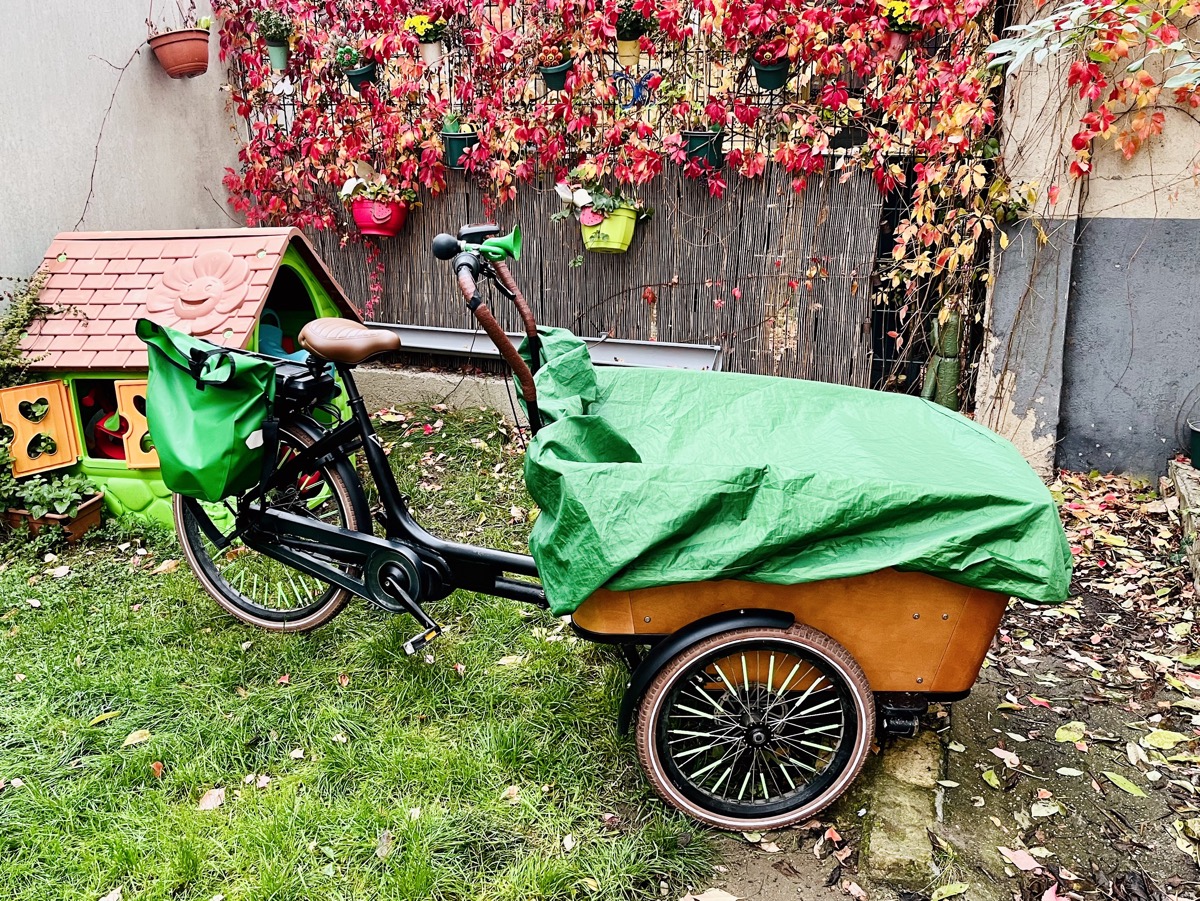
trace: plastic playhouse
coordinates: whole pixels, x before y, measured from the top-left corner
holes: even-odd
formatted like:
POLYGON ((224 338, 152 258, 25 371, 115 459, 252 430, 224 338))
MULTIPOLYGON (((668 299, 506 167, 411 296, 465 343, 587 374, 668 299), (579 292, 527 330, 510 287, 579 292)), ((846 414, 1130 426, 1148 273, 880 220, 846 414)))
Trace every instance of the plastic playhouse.
POLYGON ((171 524, 170 494, 162 483, 145 415, 146 349, 135 333, 135 321, 142 316, 213 342, 278 356, 303 357, 295 338, 305 323, 322 316, 360 317, 304 234, 294 227, 150 232, 65 233, 58 235, 46 253, 43 265, 49 275, 41 296, 45 306, 59 311, 33 324, 22 346, 46 380, 0 391, 0 425, 13 431, 14 474, 21 476, 75 465, 103 488, 108 508, 115 514, 133 513, 171 524))

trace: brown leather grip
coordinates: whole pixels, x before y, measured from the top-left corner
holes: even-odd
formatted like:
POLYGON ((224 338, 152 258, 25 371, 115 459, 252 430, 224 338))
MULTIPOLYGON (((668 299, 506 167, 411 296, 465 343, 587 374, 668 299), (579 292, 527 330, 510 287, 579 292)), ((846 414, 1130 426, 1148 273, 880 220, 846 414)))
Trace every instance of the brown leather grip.
MULTIPOLYGON (((532 373, 529 368, 496 319, 486 302, 479 300, 472 310, 477 320, 513 371, 521 387, 526 404, 536 409, 536 391, 532 373)), ((464 299, 470 305, 475 299, 477 294, 475 280, 467 269, 459 269, 458 280, 464 299)))
POLYGON ((523 322, 526 333, 531 339, 536 339, 537 327, 535 318, 527 302, 515 281, 505 261, 500 261, 492 264, 492 268, 500 282, 514 295, 513 301, 523 322))

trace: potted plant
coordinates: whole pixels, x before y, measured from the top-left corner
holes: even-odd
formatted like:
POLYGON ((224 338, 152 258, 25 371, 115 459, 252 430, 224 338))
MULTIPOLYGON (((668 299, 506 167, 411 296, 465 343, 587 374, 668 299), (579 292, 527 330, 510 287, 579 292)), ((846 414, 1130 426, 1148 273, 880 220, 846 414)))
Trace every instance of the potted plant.
POLYGON ((681 134, 688 163, 698 164, 703 167, 719 168, 724 164, 725 154, 723 145, 724 131, 718 126, 712 126, 708 128, 684 129, 681 134))
POLYGON ((153 5, 146 21, 149 32, 148 43, 158 61, 170 78, 176 79, 197 77, 207 71, 209 58, 209 39, 212 20, 209 16, 197 17, 195 0, 185 8, 180 0, 176 4, 182 24, 180 28, 162 32, 153 21, 153 5))
POLYGON ((782 88, 788 81, 791 63, 788 54, 787 40, 783 37, 776 37, 757 45, 752 54, 751 63, 759 89, 768 90, 776 90, 782 88))
POLYGON ((418 40, 420 56, 427 66, 435 66, 440 62, 444 54, 442 41, 448 25, 446 18, 440 17, 435 20, 432 15, 423 13, 408 17, 405 21, 405 27, 415 34, 418 40))
POLYGON ((290 51, 289 42, 293 29, 292 19, 282 13, 267 9, 253 11, 253 18, 260 36, 266 44, 271 67, 275 72, 286 70, 290 51))
POLYGON ((642 53, 641 38, 647 34, 651 26, 650 21, 627 2, 619 8, 616 24, 616 54, 619 63, 626 68, 637 66, 642 53))
POLYGON ((552 32, 543 36, 536 59, 538 69, 548 90, 555 91, 564 91, 567 75, 574 64, 569 41, 562 32, 552 32))
POLYGON ((919 29, 919 25, 911 20, 908 0, 885 0, 885 12, 888 28, 885 34, 883 53, 885 58, 898 63, 906 50, 911 39, 911 34, 919 29))
POLYGON ((377 63, 372 60, 366 60, 356 45, 347 42, 343 42, 336 45, 334 51, 334 59, 336 63, 343 71, 352 89, 357 93, 361 93, 364 85, 374 83, 377 76, 377 63))
POLYGON ((11 475, 13 460, 9 448, 11 437, 0 441, 0 507, 3 511, 5 523, 12 529, 25 522, 34 535, 47 525, 59 525, 66 533, 68 542, 76 542, 87 531, 99 523, 103 499, 103 493, 83 475, 54 475, 47 477, 36 475, 17 480, 11 475))
POLYGON ((395 237, 403 227, 406 221, 409 208, 416 200, 416 193, 411 187, 391 185, 384 174, 377 172, 372 165, 360 162, 355 165, 356 175, 345 182, 339 192, 339 196, 349 207, 360 234, 383 237, 395 237))
POLYGON ((478 143, 478 135, 473 129, 463 123, 461 116, 455 112, 451 111, 444 114, 441 135, 444 151, 445 164, 449 169, 461 170, 465 168, 461 163, 461 159, 468 149, 478 143))
MULTIPOLYGON (((555 190, 564 203, 564 208, 551 217, 555 222, 573 214, 579 221, 585 249, 600 253, 623 253, 629 248, 637 222, 651 218, 654 212, 639 199, 625 196, 619 192, 611 192, 595 184, 585 187, 576 180, 556 183, 555 190)), ((578 179, 579 171, 572 170, 567 179, 578 179)))

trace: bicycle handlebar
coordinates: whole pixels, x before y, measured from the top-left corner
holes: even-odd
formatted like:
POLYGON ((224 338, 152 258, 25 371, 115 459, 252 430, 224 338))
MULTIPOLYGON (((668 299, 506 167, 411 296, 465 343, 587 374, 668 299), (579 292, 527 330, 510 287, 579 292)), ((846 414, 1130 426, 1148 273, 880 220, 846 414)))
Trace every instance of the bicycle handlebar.
POLYGON ((453 265, 460 290, 466 304, 512 370, 520 386, 525 400, 531 429, 535 434, 541 427, 540 412, 537 403, 533 373, 496 319, 489 306, 479 295, 476 278, 481 273, 497 279, 513 300, 525 326, 534 360, 540 355, 540 345, 537 337, 536 324, 531 311, 504 261, 489 264, 481 258, 477 249, 461 242, 449 235, 438 235, 433 241, 433 252, 440 260, 453 259, 453 265), (450 241, 457 252, 449 253, 452 249, 450 241))

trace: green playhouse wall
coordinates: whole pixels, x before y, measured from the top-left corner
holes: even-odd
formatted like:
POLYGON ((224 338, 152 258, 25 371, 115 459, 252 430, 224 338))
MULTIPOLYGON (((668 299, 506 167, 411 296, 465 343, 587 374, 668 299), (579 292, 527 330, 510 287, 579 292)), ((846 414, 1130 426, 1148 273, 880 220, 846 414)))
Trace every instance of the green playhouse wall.
MULTIPOLYGON (((84 473, 104 491, 106 508, 114 516, 132 515, 140 517, 173 528, 171 493, 163 483, 159 469, 129 470, 123 461, 88 457, 86 453, 71 471, 84 473)), ((293 245, 285 252, 280 265, 292 269, 305 285, 316 317, 338 317, 342 312, 318 279, 312 273, 293 245)), ((76 397, 74 382, 78 380, 124 380, 144 378, 147 373, 140 371, 110 372, 95 372, 87 371, 49 376, 62 378, 68 387, 81 448, 85 448, 84 427, 76 397)), ((258 347, 257 325, 249 338, 247 348, 256 351, 258 347)), ((344 414, 348 412, 343 391, 336 404, 344 414)), ((282 317, 284 328, 298 325, 286 315, 282 317)))

